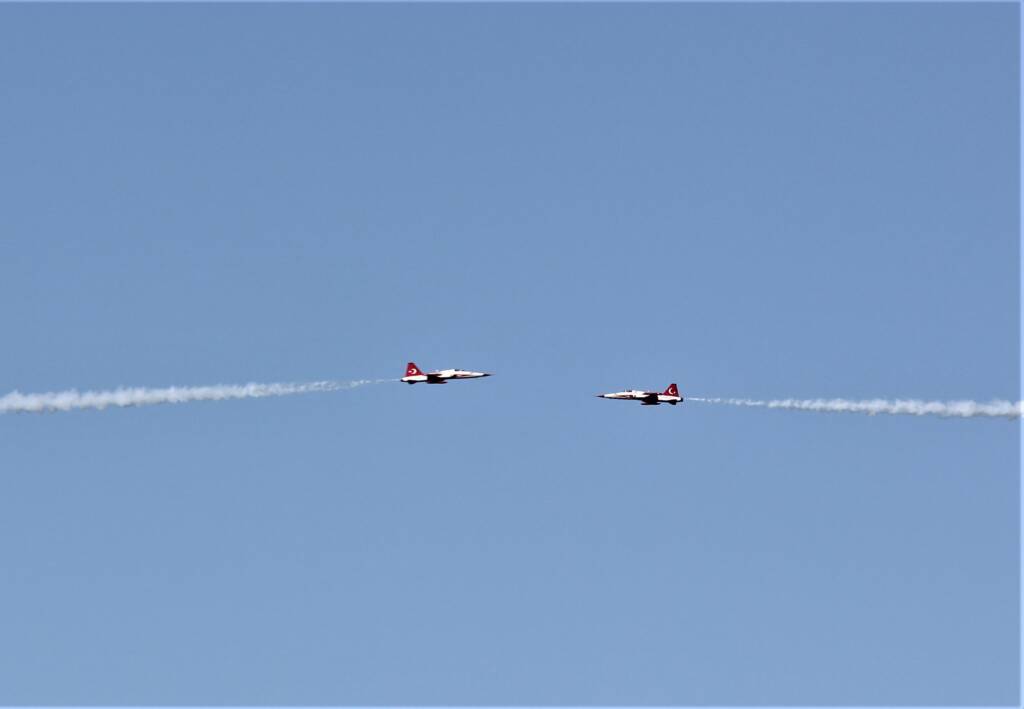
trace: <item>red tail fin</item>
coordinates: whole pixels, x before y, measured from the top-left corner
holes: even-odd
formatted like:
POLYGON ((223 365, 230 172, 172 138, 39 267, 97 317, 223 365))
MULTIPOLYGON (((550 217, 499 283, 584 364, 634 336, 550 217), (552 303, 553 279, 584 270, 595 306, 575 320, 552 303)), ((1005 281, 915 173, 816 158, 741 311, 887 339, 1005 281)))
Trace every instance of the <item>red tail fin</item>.
POLYGON ((675 397, 679 396, 678 389, 676 383, 671 383, 668 387, 663 394, 667 396, 671 396, 675 397))
POLYGON ((409 362, 407 365, 406 376, 418 376, 423 374, 421 370, 417 366, 414 362, 409 362))

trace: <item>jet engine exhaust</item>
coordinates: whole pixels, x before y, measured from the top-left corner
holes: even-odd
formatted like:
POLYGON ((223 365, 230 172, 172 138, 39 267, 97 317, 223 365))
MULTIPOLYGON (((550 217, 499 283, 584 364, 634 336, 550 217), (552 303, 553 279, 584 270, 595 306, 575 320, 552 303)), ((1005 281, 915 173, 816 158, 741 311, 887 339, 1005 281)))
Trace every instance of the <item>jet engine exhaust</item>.
POLYGON ((390 379, 375 380, 335 381, 331 380, 302 383, 250 383, 242 385, 221 385, 186 387, 146 388, 118 388, 113 390, 81 392, 75 389, 58 392, 26 394, 15 391, 0 397, 0 413, 38 413, 59 412, 83 409, 104 409, 108 407, 123 407, 186 403, 200 401, 216 401, 283 396, 320 392, 334 392, 394 380, 390 379))
POLYGON ((1024 415, 1024 402, 1015 402, 996 400, 986 403, 967 400, 953 401, 891 400, 882 399, 860 400, 832 399, 805 399, 757 400, 736 398, 686 397, 688 401, 746 407, 754 407, 836 413, 858 413, 872 415, 881 414, 970 418, 979 417, 1004 417, 1010 419, 1017 419, 1024 415))

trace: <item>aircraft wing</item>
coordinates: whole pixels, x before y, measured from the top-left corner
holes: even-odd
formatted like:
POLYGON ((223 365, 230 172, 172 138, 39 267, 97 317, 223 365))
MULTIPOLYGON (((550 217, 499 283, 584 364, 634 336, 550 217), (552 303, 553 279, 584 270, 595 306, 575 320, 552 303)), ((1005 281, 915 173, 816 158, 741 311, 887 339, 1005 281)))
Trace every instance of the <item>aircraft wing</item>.
POLYGON ((426 373, 428 383, 444 383, 448 377, 443 376, 435 373, 426 373))

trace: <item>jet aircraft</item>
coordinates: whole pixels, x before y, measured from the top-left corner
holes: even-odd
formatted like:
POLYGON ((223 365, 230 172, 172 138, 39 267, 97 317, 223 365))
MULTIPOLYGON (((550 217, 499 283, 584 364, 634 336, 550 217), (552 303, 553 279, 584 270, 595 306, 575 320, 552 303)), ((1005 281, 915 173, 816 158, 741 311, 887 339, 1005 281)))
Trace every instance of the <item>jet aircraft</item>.
POLYGON ((636 390, 630 390, 619 392, 595 395, 599 398, 640 401, 641 405, 658 405, 662 403, 667 403, 673 405, 683 402, 684 398, 680 395, 676 384, 672 382, 664 392, 652 392, 636 390))
POLYGON ((425 373, 421 371, 415 363, 409 362, 407 365, 406 374, 400 381, 410 384, 420 383, 437 384, 444 384, 453 379, 473 379, 491 376, 490 373, 479 372, 457 369, 449 369, 425 373))

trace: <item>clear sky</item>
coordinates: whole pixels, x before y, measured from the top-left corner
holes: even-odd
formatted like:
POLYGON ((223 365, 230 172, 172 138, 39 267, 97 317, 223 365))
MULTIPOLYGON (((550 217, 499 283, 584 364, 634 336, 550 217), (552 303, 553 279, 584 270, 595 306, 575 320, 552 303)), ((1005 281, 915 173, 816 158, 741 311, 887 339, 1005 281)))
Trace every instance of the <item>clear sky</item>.
POLYGON ((654 408, 592 398, 596 392, 669 385, 696 396, 1015 399, 1019 396, 1018 9, 1017 4, 702 5, 0 5, 0 391, 401 377, 405 363, 495 371, 491 379, 434 387, 394 384, 288 398, 0 418, 0 703, 1013 704, 1018 698, 1019 423, 747 410, 696 403, 654 408))

